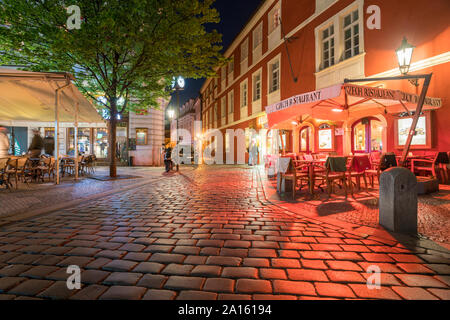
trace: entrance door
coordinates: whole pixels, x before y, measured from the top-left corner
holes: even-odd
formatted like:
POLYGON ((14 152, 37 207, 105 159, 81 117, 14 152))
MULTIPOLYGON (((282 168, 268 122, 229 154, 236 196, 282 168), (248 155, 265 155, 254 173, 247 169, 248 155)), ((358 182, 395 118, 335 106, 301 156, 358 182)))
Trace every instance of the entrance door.
POLYGON ((312 145, 311 140, 312 136, 311 129, 308 125, 300 129, 299 138, 300 136, 299 143, 299 150, 300 152, 311 153, 312 149, 312 145))
POLYGON ((375 118, 364 118, 354 124, 352 128, 352 153, 367 153, 375 151, 379 151, 381 152, 383 148, 382 143, 382 132, 383 128, 380 121, 375 118))

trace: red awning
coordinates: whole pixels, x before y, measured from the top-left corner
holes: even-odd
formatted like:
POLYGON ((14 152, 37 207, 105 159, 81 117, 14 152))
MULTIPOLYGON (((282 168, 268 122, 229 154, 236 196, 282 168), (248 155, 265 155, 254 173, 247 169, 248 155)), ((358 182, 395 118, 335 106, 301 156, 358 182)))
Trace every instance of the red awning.
MULTIPOLYGON (((333 86, 298 95, 269 106, 265 108, 267 115, 269 128, 273 129, 280 128, 287 128, 291 127, 291 122, 299 118, 304 115, 308 115, 314 118, 325 120, 338 121, 344 121, 351 117, 362 117, 377 113, 395 113, 415 111, 419 96, 398 90, 380 88, 350 84, 339 84, 333 86)), ((437 98, 426 97, 423 110, 431 110, 440 108, 443 105, 441 99, 437 98)))

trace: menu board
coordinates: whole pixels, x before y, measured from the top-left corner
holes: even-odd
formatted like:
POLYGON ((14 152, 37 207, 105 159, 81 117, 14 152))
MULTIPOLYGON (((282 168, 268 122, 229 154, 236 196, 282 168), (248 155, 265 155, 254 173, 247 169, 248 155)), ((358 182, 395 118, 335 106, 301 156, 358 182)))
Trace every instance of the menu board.
MULTIPOLYGON (((426 116, 420 116, 416 128, 416 133, 413 137, 411 145, 427 145, 427 135, 426 116)), ((398 121, 398 129, 397 133, 398 143, 399 146, 405 145, 413 119, 411 118, 399 118, 398 121)))

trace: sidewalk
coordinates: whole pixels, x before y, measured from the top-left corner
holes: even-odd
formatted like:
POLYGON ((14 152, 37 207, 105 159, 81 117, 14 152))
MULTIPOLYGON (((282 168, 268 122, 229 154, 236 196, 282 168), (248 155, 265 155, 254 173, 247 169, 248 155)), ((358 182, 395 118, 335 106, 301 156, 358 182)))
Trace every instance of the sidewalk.
MULTIPOLYGON (((65 177, 60 185, 55 185, 51 182, 23 184, 19 184, 19 190, 12 190, 0 189, 0 224, 13 221, 36 214, 43 213, 63 208, 68 206, 72 206, 87 200, 103 196, 156 181, 164 177, 164 171, 162 167, 118 167, 118 179, 109 179, 109 167, 97 167, 95 173, 90 176, 82 176, 79 180, 75 182, 72 177, 65 177)), ((182 170, 191 170, 191 168, 187 167, 182 170)))
MULTIPOLYGON (((304 190, 296 194, 296 199, 292 200, 290 191, 283 195, 279 195, 276 191, 276 181, 268 179, 265 171, 262 167, 259 172, 266 197, 271 202, 294 213, 335 225, 364 234, 381 236, 391 240, 393 236, 378 224, 378 190, 369 189, 369 193, 362 191, 354 194, 354 198, 349 194, 346 200, 342 190, 337 190, 337 194, 333 194, 327 202, 326 192, 317 191, 312 199, 306 198, 304 190)), ((450 186, 440 184, 440 192, 429 195, 419 196, 418 228, 420 241, 428 241, 442 248, 450 249, 450 186)))

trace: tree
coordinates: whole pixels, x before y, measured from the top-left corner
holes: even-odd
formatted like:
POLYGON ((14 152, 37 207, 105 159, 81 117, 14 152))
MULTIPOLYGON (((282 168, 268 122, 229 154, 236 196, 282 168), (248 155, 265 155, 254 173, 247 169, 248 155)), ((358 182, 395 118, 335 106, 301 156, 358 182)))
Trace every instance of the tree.
POLYGON ((158 98, 167 97, 170 92, 170 83, 173 77, 180 75, 191 78, 211 77, 215 75, 214 68, 225 60, 220 53, 221 35, 215 30, 207 32, 205 28, 206 24, 219 22, 219 14, 212 6, 214 0, 80 0, 74 1, 52 0, 1 0, 0 5, 0 64, 24 65, 26 70, 39 71, 65 71, 75 75, 77 87, 99 108, 106 108, 109 112, 109 124, 110 176, 116 176, 116 131, 117 115, 141 107, 156 107, 158 98), (79 29, 71 29, 70 25, 76 17, 70 6, 77 5, 81 13, 81 24, 79 29))

